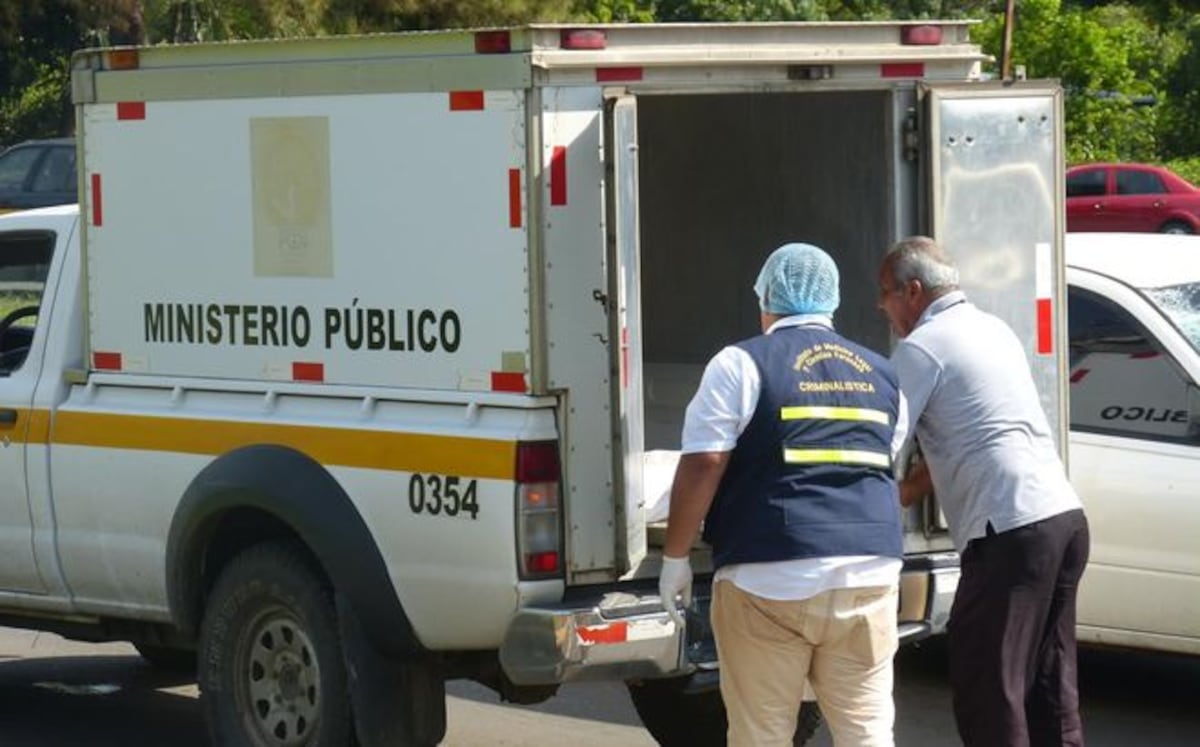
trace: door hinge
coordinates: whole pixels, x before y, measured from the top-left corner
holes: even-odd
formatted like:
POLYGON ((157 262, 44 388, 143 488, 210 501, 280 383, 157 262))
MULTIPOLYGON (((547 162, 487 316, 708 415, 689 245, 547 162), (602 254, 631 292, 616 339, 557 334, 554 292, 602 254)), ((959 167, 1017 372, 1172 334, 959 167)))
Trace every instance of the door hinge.
POLYGON ((919 158, 920 148, 920 134, 917 119, 917 115, 915 110, 910 108, 907 111, 903 126, 903 157, 906 162, 913 163, 917 162, 919 158))

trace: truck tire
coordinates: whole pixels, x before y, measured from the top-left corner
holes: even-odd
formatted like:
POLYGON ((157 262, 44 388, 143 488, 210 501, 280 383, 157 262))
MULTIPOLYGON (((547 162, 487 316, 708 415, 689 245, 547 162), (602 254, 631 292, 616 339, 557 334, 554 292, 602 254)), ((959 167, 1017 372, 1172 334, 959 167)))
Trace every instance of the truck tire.
MULTIPOLYGON (((656 679, 627 684, 636 711, 653 738, 663 747, 724 747, 726 743, 727 723, 726 714, 719 690, 712 690, 695 693, 683 693, 681 679, 656 679)), ((794 747, 802 747, 814 736, 822 721, 820 710, 815 702, 805 701, 801 705, 793 742, 794 747)))
POLYGON ((204 713, 213 743, 230 747, 343 747, 354 744, 354 728, 333 592, 310 560, 295 543, 267 543, 250 548, 230 561, 221 573, 208 600, 200 632, 199 681, 204 713))

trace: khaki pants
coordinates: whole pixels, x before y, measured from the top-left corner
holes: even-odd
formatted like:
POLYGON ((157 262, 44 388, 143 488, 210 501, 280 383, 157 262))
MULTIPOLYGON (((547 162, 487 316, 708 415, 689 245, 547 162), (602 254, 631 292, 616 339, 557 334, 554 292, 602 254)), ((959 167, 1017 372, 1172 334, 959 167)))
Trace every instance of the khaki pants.
POLYGON ((732 747, 791 746, 807 676, 838 747, 889 747, 894 744, 893 656, 897 648, 897 586, 831 590, 801 601, 778 601, 752 595, 723 580, 714 586, 712 618, 721 666, 721 692, 729 719, 728 744, 732 747))

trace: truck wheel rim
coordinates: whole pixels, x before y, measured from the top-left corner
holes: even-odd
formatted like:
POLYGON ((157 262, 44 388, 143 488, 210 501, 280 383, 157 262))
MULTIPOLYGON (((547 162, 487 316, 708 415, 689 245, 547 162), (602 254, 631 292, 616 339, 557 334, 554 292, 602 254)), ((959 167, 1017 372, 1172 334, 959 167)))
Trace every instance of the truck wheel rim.
POLYGON ((251 721, 263 744, 275 747, 290 747, 307 743, 317 728, 320 704, 320 670, 314 647, 295 617, 284 609, 273 609, 261 615, 251 627, 251 634, 245 652, 244 666, 239 669, 244 673, 246 717, 251 721))

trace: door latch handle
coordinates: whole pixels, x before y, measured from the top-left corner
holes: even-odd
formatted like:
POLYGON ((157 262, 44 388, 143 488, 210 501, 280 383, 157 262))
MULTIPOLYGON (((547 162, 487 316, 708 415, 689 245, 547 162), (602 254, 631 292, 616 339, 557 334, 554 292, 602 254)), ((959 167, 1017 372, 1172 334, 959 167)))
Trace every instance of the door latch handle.
POLYGON ((7 426, 13 426, 17 423, 18 413, 16 409, 10 408, 0 408, 0 427, 7 426))

